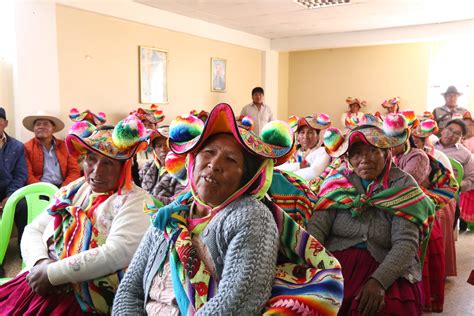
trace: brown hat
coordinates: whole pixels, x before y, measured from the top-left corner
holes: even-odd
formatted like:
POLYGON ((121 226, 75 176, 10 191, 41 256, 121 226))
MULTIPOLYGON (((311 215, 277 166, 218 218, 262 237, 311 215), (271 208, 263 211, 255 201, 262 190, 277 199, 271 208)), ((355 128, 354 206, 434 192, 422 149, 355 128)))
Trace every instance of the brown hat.
POLYGON ((460 96, 464 93, 458 92, 458 91, 456 87, 454 86, 449 86, 446 91, 446 92, 440 94, 444 97, 448 94, 451 93, 458 94, 456 95, 460 96))

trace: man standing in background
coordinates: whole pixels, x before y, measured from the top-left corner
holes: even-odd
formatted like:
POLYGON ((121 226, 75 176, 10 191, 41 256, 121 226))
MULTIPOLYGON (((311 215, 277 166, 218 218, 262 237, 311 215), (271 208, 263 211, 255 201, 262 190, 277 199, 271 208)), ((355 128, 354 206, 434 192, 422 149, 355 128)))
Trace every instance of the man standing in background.
POLYGON ((449 86, 445 93, 440 94, 445 97, 445 105, 438 107, 434 109, 433 114, 438 125, 440 129, 443 129, 447 123, 454 119, 462 119, 464 114, 468 111, 464 108, 457 106, 457 101, 458 97, 462 95, 455 86, 449 86))
MULTIPOLYGON (((27 166, 24 153, 24 144, 6 134, 4 130, 8 125, 8 121, 6 118, 6 113, 4 108, 0 107, 0 217, 9 196, 17 190, 23 187, 26 183, 28 177, 27 166)), ((2 265, 0 263, 0 278, 4 277, 4 270, 2 265)))
POLYGON ((254 133, 259 136, 262 128, 267 123, 273 120, 273 115, 271 110, 268 105, 264 104, 264 92, 263 88, 259 87, 255 87, 252 91, 252 98, 253 102, 247 105, 243 108, 241 112, 241 116, 250 116, 254 123, 254 133))

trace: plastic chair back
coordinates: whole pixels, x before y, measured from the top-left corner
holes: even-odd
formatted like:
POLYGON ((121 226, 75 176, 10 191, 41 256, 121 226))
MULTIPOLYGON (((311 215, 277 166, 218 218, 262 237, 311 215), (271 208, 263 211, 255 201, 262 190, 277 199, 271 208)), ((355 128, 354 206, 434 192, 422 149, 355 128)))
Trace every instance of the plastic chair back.
POLYGON ((50 202, 52 196, 57 192, 58 188, 54 184, 40 182, 29 185, 15 191, 8 199, 3 211, 0 221, 0 264, 3 264, 5 256, 9 243, 13 226, 16 206, 21 199, 25 198, 27 203, 28 211, 28 224, 32 222, 36 216, 42 212, 50 202), (47 200, 41 198, 46 196, 47 200))
POLYGON ((463 167, 461 163, 455 159, 451 158, 449 158, 450 161, 453 168, 454 174, 455 172, 455 177, 460 187, 461 183, 461 182, 464 176, 464 171, 463 167))

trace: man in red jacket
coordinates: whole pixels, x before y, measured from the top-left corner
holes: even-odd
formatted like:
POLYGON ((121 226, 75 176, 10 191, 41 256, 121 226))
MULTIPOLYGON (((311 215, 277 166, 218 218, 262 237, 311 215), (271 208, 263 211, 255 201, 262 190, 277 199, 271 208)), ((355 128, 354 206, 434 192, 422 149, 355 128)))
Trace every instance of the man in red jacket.
MULTIPOLYGON (((65 125, 60 119, 50 114, 41 111, 34 115, 23 118, 23 126, 28 130, 34 133, 35 137, 25 143, 25 154, 28 170, 28 177, 27 184, 42 182, 47 182, 56 185, 58 188, 66 185, 80 177, 80 169, 76 159, 68 154, 65 142, 54 137, 53 134, 62 130, 65 125)), ((20 243, 23 230, 27 223, 27 207, 25 198, 18 203, 16 209, 15 222, 17 226, 19 236, 18 240, 20 243)))

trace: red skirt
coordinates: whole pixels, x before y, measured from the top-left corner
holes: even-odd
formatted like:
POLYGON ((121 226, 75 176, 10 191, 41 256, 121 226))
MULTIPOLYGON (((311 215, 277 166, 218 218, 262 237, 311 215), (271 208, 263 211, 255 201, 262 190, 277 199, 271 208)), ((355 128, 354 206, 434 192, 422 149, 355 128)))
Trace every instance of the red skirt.
POLYGON ((454 235, 454 225, 456 202, 453 198, 445 207, 437 211, 436 219, 440 224, 444 243, 445 255, 445 260, 446 276, 457 276, 457 270, 456 253, 454 235))
POLYGON ((424 304, 424 312, 433 312, 440 313, 443 311, 445 288, 445 281, 446 277, 445 268, 445 258, 444 245, 440 222, 435 219, 433 226, 426 253, 423 269, 423 279, 422 277, 425 301, 424 304))
MULTIPOLYGON (((362 313, 357 311, 359 302, 355 299, 362 287, 367 281, 379 265, 366 249, 349 248, 341 251, 336 251, 332 253, 339 261, 342 267, 342 272, 344 279, 344 298, 338 315, 362 315, 362 313)), ((385 297, 385 307, 376 315, 421 315, 422 311, 423 295, 421 283, 412 284, 407 280, 403 278, 399 278, 386 290, 385 297)))
POLYGON ((470 191, 463 192, 461 193, 460 198, 460 205, 461 211, 460 218, 469 223, 470 222, 474 222, 474 190, 468 190, 470 191))
POLYGON ((77 302, 73 293, 69 293, 58 295, 43 297, 33 292, 26 280, 27 272, 18 276, 6 283, 0 286, 0 315, 3 316, 24 316, 49 315, 53 316, 68 315, 96 315, 98 314, 84 313, 77 302))

